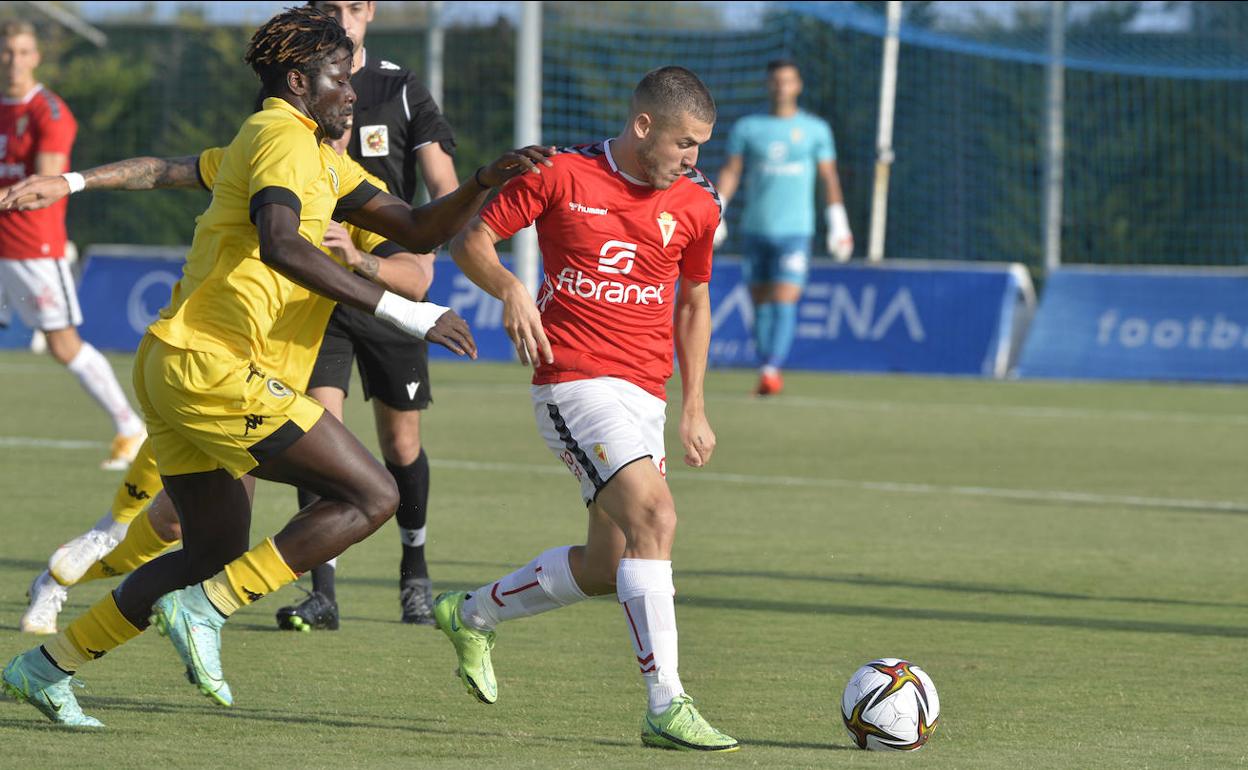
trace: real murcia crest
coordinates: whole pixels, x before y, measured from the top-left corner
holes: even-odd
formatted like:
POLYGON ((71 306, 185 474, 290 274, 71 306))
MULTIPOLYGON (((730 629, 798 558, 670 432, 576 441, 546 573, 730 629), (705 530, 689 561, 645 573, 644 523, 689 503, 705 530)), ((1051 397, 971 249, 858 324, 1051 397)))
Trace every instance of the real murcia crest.
POLYGON ((663 246, 666 247, 669 243, 674 234, 677 224, 676 219, 669 213, 664 211, 659 214, 657 221, 662 237, 663 246))

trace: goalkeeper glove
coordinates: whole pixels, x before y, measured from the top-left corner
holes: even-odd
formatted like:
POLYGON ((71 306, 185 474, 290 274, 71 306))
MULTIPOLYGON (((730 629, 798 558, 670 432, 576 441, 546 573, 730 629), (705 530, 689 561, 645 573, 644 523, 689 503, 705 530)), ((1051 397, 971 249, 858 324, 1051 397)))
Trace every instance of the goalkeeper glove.
POLYGON ((726 222, 721 212, 721 219, 715 231, 713 238, 713 248, 719 248, 726 239, 728 234, 726 222))
POLYGON ((827 239, 826 244, 827 250, 837 261, 846 262, 852 257, 854 243, 848 220, 847 213, 843 203, 836 203, 826 206, 825 215, 827 227, 827 239))

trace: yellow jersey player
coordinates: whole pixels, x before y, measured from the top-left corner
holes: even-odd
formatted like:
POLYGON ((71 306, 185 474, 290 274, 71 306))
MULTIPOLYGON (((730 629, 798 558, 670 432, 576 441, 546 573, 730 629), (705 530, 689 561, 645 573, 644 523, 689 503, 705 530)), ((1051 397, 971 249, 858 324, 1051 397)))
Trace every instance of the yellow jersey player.
MULTIPOLYGON (((267 95, 263 109, 249 117, 223 154, 209 209, 200 217, 184 271, 170 302, 142 341, 134 365, 134 382, 164 485, 182 520, 183 548, 140 567, 114 591, 46 643, 14 658, 3 670, 3 684, 8 694, 32 704, 53 722, 95 728, 102 723, 83 714, 69 685, 73 672, 140 634, 150 622, 170 638, 198 690, 227 706, 233 699, 220 665, 220 630, 229 616, 369 535, 392 515, 398 502, 393 479, 360 443, 321 406, 263 367, 275 323, 306 290, 371 312, 405 330, 462 354, 475 355, 475 345, 464 321, 446 308, 412 302, 344 269, 317 248, 335 209, 353 223, 395 240, 414 253, 428 252, 462 228, 491 188, 546 161, 537 147, 505 154, 451 194, 416 210, 367 182, 357 163, 338 155, 321 140, 342 137, 355 101, 349 78, 353 46, 342 27, 323 11, 301 6, 272 17, 253 35, 245 59, 259 75, 267 95), (247 475, 307 488, 319 496, 275 535, 248 551, 251 504, 247 475)), ((86 173, 65 181, 82 190, 90 180, 86 173)), ((321 334, 305 327, 294 334, 321 334)))

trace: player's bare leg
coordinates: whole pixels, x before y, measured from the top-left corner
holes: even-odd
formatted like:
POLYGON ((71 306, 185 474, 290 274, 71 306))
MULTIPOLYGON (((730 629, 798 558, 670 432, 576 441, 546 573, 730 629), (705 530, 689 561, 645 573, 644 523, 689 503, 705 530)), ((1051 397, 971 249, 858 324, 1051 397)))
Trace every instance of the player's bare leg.
POLYGON ((162 596, 154 608, 153 621, 172 639, 194 683, 205 694, 228 706, 233 699, 222 673, 219 654, 219 629, 234 612, 298 578, 298 574, 337 555, 375 530, 391 516, 398 501, 392 480, 359 442, 334 416, 323 413, 311 429, 288 447, 253 470, 251 475, 311 490, 319 499, 301 510, 280 532, 225 565, 216 575, 197 584, 162 596))
MULTIPOLYGON (((297 604, 282 606, 277 610, 275 615, 278 627, 285 630, 309 631, 313 629, 334 630, 339 629, 339 613, 335 587, 336 559, 331 559, 325 563, 318 565, 311 570, 312 592, 297 604)), ((309 389, 307 394, 325 407, 327 412, 343 422, 345 393, 337 387, 324 386, 309 389)), ((317 494, 300 487, 297 492, 300 510, 317 501, 317 494)))
POLYGON ((108 470, 125 469, 133 459, 146 437, 145 427, 131 406, 107 360, 92 346, 82 341, 75 327, 69 326, 64 328, 44 331, 48 351, 53 358, 67 367, 93 399, 108 412, 113 421, 116 434, 110 449, 110 455, 101 466, 108 470))
POLYGON ((494 628, 503 621, 528 616, 565 606, 588 596, 615 592, 623 609, 636 660, 647 685, 649 704, 642 728, 643 743, 657 747, 720 751, 735 750, 736 741, 714 729, 700 716, 681 685, 678 673, 678 652, 670 555, 676 528, 676 511, 668 486, 648 456, 623 467, 605 485, 589 508, 589 528, 586 545, 550 549, 517 571, 470 593, 440 595, 437 610, 439 624, 456 646, 461 678, 470 692, 484 702, 493 703, 498 695, 490 655, 494 641, 494 628))

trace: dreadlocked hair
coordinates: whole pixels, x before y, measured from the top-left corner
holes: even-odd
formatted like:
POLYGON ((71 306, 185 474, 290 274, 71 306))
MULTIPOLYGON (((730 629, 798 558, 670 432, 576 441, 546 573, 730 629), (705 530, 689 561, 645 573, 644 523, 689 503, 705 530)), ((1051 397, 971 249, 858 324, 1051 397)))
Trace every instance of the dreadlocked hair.
POLYGON ((270 19, 257 30, 251 39, 243 59, 260 77, 266 92, 274 93, 289 71, 297 70, 312 76, 332 53, 341 48, 353 52, 354 46, 344 29, 333 16, 313 6, 301 6, 286 10, 270 19))

